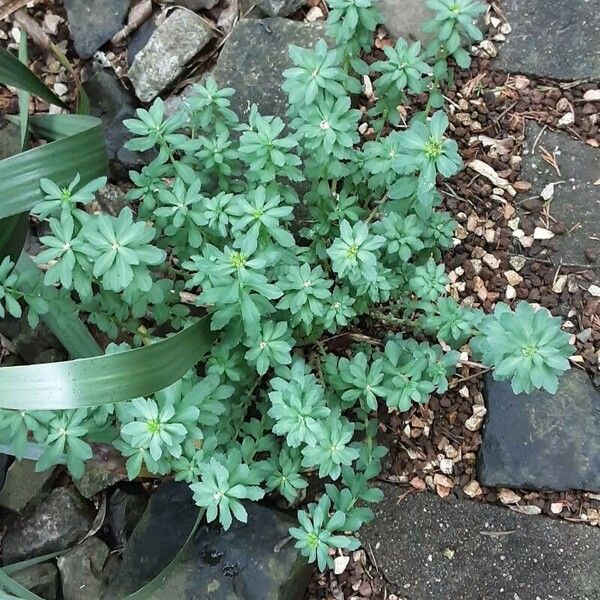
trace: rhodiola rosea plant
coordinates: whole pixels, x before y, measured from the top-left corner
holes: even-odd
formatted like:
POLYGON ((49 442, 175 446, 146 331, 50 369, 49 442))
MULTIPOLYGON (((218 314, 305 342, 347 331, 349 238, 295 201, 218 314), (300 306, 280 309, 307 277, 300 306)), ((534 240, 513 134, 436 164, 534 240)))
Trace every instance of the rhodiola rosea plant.
POLYGON ((377 408, 402 411, 446 391, 462 350, 470 349, 500 379, 511 380, 514 391, 556 390, 559 375, 568 368, 569 338, 546 310, 519 303, 515 310, 500 304, 490 316, 448 297, 442 253, 453 244, 454 221, 439 208, 438 180, 456 175, 462 167, 456 143, 450 138, 441 89, 451 79, 450 58, 460 67, 469 66, 468 45, 482 38, 473 21, 484 8, 471 0, 428 0, 436 16, 426 27, 437 35, 427 48, 400 40, 369 68, 360 56, 371 49, 374 29, 382 20, 373 0, 329 0, 328 37, 311 49, 289 47, 293 67, 283 73, 289 104, 286 119, 262 114, 253 106, 245 123, 230 108, 234 89, 220 89, 210 77, 180 111, 167 118, 160 98, 125 124, 135 136, 127 145, 134 151, 156 150, 156 158, 139 172, 131 172, 130 205, 116 217, 84 210, 103 180, 61 188, 46 179, 40 185, 43 198, 32 212, 49 223, 36 262, 46 270, 36 294, 24 291, 9 259, 0 265, 0 311, 19 317, 26 306, 31 323, 46 309, 44 297, 51 292, 78 300, 79 312, 111 339, 107 354, 147 344, 206 312, 218 337, 206 360, 171 386, 149 397, 90 408, 60 411, 1 411, 0 437, 20 457, 30 440, 43 445, 38 469, 64 462, 74 477, 81 477, 95 441, 110 442, 126 457, 128 476, 169 475, 189 483, 198 505, 227 529, 234 519, 247 520, 244 502, 279 493, 293 507, 303 502, 310 475, 324 480, 322 494, 298 512, 298 526, 289 530, 301 552, 322 569, 331 564, 332 550, 358 547, 354 533, 374 516, 370 506, 382 496, 373 483, 387 450, 377 443, 377 408), (378 345, 355 344, 336 354, 329 349, 331 338, 359 339, 361 323, 381 332, 378 345), (375 93, 366 111, 356 109, 362 76, 372 75, 375 93), (398 108, 426 91, 426 107, 405 124, 398 108))

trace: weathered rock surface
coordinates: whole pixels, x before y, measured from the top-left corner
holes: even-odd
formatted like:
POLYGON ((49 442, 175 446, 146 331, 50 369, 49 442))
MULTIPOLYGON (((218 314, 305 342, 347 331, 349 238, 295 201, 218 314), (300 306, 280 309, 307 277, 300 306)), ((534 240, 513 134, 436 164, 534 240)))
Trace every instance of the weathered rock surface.
POLYGON ((578 369, 571 369, 562 377, 557 394, 552 395, 543 391, 537 391, 529 395, 524 394, 514 395, 508 382, 497 382, 488 376, 485 380, 485 393, 487 413, 482 445, 478 456, 478 480, 484 485, 532 489, 565 490, 570 488, 600 491, 600 393, 593 385, 585 372, 578 369))
POLYGON ((21 152, 20 133, 19 127, 9 122, 6 122, 2 125, 0 125, 0 160, 8 158, 21 152))
POLYGON ((501 599, 581 599, 594 600, 600 597, 600 570, 596 565, 597 549, 600 543, 600 531, 585 525, 576 525, 539 516, 525 516, 504 507, 467 500, 446 501, 431 493, 412 494, 398 503, 402 490, 394 486, 384 485, 385 500, 375 507, 376 519, 360 531, 360 537, 366 547, 371 549, 378 565, 400 600, 458 599, 462 600, 501 599))
POLYGON ((5 563, 10 563, 68 548, 82 538, 89 529, 93 520, 93 510, 76 493, 66 488, 59 487, 53 490, 45 501, 34 512, 31 516, 20 519, 9 525, 1 543, 2 558, 5 563))
POLYGON ((173 11, 153 33, 144 48, 137 54, 128 74, 134 86, 137 97, 144 102, 149 102, 171 83, 182 71, 187 62, 201 50, 213 37, 213 32, 201 18, 188 10, 180 9, 173 11))
POLYGON ((237 93, 231 98, 232 108, 243 120, 249 112, 251 105, 255 102, 262 114, 284 117, 287 109, 287 95, 280 89, 283 82, 282 71, 293 66, 288 54, 289 44, 312 48, 320 38, 325 37, 325 27, 322 23, 304 24, 281 18, 269 18, 265 19, 243 19, 238 23, 223 49, 212 75, 221 87, 233 87, 237 93))
POLYGON ((420 41, 424 44, 428 43, 433 37, 431 33, 424 33, 421 26, 427 21, 431 19, 434 13, 426 6, 424 0, 381 0, 377 6, 384 18, 384 25, 392 37, 396 39, 400 37, 410 42, 420 41))
POLYGON ((93 457, 86 462, 86 469, 82 478, 73 481, 81 495, 87 498, 91 498, 106 488, 128 478, 127 476, 124 457, 110 444, 95 444, 93 457))
POLYGON ((136 168, 145 163, 143 154, 132 152, 124 148, 124 144, 132 137, 130 132, 123 126, 123 120, 134 116, 137 103, 134 95, 126 90, 123 85, 114 74, 104 69, 98 69, 83 86, 90 100, 90 111, 92 115, 99 117, 102 121, 105 135, 106 149, 109 160, 119 162, 126 168, 136 168))
POLYGON ((42 472, 35 472, 35 462, 30 460, 15 460, 9 468, 7 473, 5 482, 0 492, 0 506, 15 512, 21 512, 44 491, 48 492, 54 469, 50 469, 42 472))
POLYGON ((55 565, 51 563, 42 563, 28 567, 13 574, 11 576, 15 581, 30 591, 47 600, 56 600, 58 592, 58 584, 59 576, 58 571, 55 565))
MULTIPOLYGON (((283 513, 250 502, 246 507, 249 513, 248 524, 235 522, 226 533, 217 526, 204 526, 199 529, 182 559, 155 593, 157 598, 229 600, 302 600, 305 595, 311 570, 290 542, 276 549, 288 535, 288 528, 294 521, 283 513)), ((134 532, 124 553, 121 570, 111 583, 103 600, 116 600, 138 589, 164 569, 183 545, 197 517, 198 509, 193 503, 190 488, 184 483, 166 482, 152 495, 145 514, 134 532)))
POLYGON ((506 42, 502 46, 497 63, 499 67, 513 73, 522 73, 568 80, 600 78, 600 54, 597 43, 600 38, 600 0, 554 0, 550 3, 546 0, 506 0, 502 5, 502 10, 512 28, 506 42))
POLYGON ((184 7, 194 11, 204 10, 208 10, 212 8, 218 4, 219 0, 177 0, 176 4, 184 7))
MULTIPOLYGON (((551 209, 552 216, 564 224, 565 233, 555 236, 552 241, 558 251, 552 257, 557 264, 587 264, 585 251, 590 250, 595 256, 600 256, 600 238, 599 233, 600 213, 600 195, 597 183, 600 173, 600 154, 598 150, 572 138, 566 133, 543 130, 537 124, 531 123, 527 125, 521 177, 533 184, 531 195, 538 194, 549 184, 563 181, 554 187, 551 209), (540 151, 541 147, 554 154, 561 172, 560 176, 542 157, 540 151)), ((596 271, 596 283, 600 283, 600 271, 596 271)))
POLYGON ((63 0, 67 13, 69 26, 76 51, 83 58, 89 58, 99 48, 121 29, 129 8, 129 0, 63 0))
POLYGON ((274 17, 277 16, 284 17, 289 15, 301 8, 306 2, 306 0, 256 0, 256 5, 267 14, 274 17))
POLYGON ((109 556, 109 548, 99 539, 92 536, 57 559, 57 565, 61 575, 63 600, 100 600, 106 587, 108 580, 112 574, 110 567, 114 562, 110 561, 108 571, 105 567, 109 556))

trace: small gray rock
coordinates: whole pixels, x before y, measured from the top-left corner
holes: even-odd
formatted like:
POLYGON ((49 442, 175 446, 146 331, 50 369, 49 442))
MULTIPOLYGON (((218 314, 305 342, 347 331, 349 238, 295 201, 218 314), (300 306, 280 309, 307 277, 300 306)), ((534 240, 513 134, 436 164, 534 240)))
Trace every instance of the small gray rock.
POLYGON ((274 17, 276 16, 285 17, 295 12, 300 8, 305 5, 306 0, 256 0, 256 5, 267 14, 274 17))
POLYGON ((81 495, 86 498, 91 498, 108 487, 126 479, 127 476, 124 457, 110 444, 94 444, 94 456, 86 462, 86 467, 85 472, 82 478, 74 480, 74 484, 81 495))
POLYGON ((89 529, 93 521, 93 512, 90 506, 75 492, 66 488, 60 487, 54 489, 43 503, 29 517, 20 519, 10 524, 2 540, 1 548, 3 561, 8 564, 36 556, 65 549, 69 547, 81 539, 89 529))
MULTIPOLYGON (((175 568, 155 592, 156 598, 230 600, 302 600, 305 596, 312 569, 290 542, 280 545, 289 536, 288 529, 295 521, 284 513, 253 503, 247 503, 248 523, 234 522, 228 531, 222 531, 218 525, 204 526, 197 531, 194 539, 175 568)), ((124 553, 121 570, 111 583, 103 600, 118 600, 143 586, 170 563, 185 541, 198 514, 198 507, 193 504, 191 491, 185 483, 166 482, 152 495, 145 514, 131 537, 124 553)))
POLYGON ((210 10, 218 4, 220 0, 176 0, 175 4, 182 6, 189 9, 193 11, 206 10, 210 10))
POLYGON ((98 538, 92 536, 57 559, 57 564, 61 575, 63 600, 100 600, 105 590, 110 573, 103 573, 110 552, 108 546, 98 538))
POLYGON ((557 393, 553 395, 543 391, 536 391, 531 394, 514 395, 509 382, 498 382, 488 375, 485 380, 485 396, 487 413, 483 439, 478 458, 478 480, 485 486, 553 490, 558 491, 573 488, 600 492, 600 392, 593 386, 586 373, 578 369, 572 369, 562 376, 557 393))
POLYGON ((0 506, 6 509, 16 512, 21 512, 34 500, 38 499, 40 494, 49 491, 50 480, 52 479, 54 469, 50 469, 42 472, 35 472, 35 462, 30 460, 15 460, 8 470, 5 482, 0 493, 0 506))
POLYGON ((424 0, 380 0, 376 5, 384 18, 383 24, 393 38, 403 38, 409 42, 420 41, 425 44, 433 39, 433 34, 423 32, 422 27, 424 23, 432 18, 434 14, 425 4, 424 0))
POLYGON ((318 40, 325 37, 325 26, 321 23, 304 24, 281 18, 269 18, 265 19, 243 19, 237 24, 222 51, 212 75, 220 87, 233 87, 237 92, 231 99, 231 107, 242 119, 246 117, 253 103, 257 104, 260 112, 265 115, 274 115, 284 118, 288 106, 287 95, 280 89, 283 82, 282 71, 293 66, 288 53, 289 44, 310 48, 314 47, 318 40))
POLYGON ((56 600, 58 592, 58 584, 59 576, 58 571, 55 565, 51 563, 41 563, 23 569, 11 575, 15 581, 30 591, 47 600, 56 600))
POLYGON ((4 126, 0 126, 0 160, 13 156, 21 152, 20 131, 19 127, 9 122, 5 122, 4 126))
POLYGON ((377 518, 359 531, 364 546, 372 551, 376 562, 389 584, 388 592, 394 592, 402 599, 418 600, 449 599, 471 600, 546 599, 565 600, 569 599, 594 600, 600 598, 600 571, 597 567, 597 552, 600 542, 600 530, 589 526, 553 520, 544 516, 525 516, 502 506, 467 500, 444 500, 429 492, 410 495, 401 501, 403 489, 387 484, 381 486, 385 499, 374 507, 377 518))
POLYGON ((190 11, 183 9, 173 11, 153 33, 145 47, 138 53, 128 73, 139 99, 145 102, 149 102, 179 76, 188 61, 192 58, 213 38, 214 34, 208 25, 199 17, 190 11))
POLYGON ((80 57, 85 58, 91 57, 97 49, 114 36, 122 27, 129 8, 129 0, 64 0, 70 29, 75 48, 80 57))

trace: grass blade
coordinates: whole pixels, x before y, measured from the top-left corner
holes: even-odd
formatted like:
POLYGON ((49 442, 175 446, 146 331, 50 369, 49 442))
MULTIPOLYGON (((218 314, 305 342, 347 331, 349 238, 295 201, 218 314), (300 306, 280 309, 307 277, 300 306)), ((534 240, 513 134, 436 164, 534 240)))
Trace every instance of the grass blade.
POLYGON ((168 386, 183 376, 210 348, 216 337, 210 330, 209 318, 205 317, 182 331, 148 346, 114 354, 54 363, 5 367, 0 368, 0 408, 23 410, 46 410, 69 409, 113 403, 149 395, 168 386))
POLYGON ((81 175, 82 183, 103 175, 108 171, 108 164, 105 152, 103 131, 100 119, 94 117, 78 115, 37 115, 30 118, 30 125, 32 132, 41 137, 55 141, 0 161, 0 179, 3 183, 3 193, 0 199, 0 219, 29 211, 35 203, 41 199, 39 184, 40 179, 45 177, 51 179, 60 186, 66 186, 77 172, 81 175))
POLYGON ((25 90, 38 97, 52 104, 64 107, 66 106, 30 69, 25 66, 13 55, 5 49, 0 47, 0 84, 7 85, 20 89, 25 90))

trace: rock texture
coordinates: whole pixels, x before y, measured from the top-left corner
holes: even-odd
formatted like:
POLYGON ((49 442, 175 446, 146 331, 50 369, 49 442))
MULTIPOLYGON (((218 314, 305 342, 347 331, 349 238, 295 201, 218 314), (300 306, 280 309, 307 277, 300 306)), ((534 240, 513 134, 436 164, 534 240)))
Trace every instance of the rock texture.
POLYGON ((256 0, 256 5, 267 14, 271 16, 279 16, 284 17, 289 15, 301 8, 306 2, 306 0, 256 0))
POLYGON ((600 491, 600 393, 591 383, 586 373, 578 369, 571 369, 562 377, 557 394, 552 395, 540 390, 528 395, 524 394, 514 395, 508 382, 496 382, 489 375, 485 380, 485 397, 487 413, 482 445, 478 456, 478 479, 483 485, 531 489, 564 490, 571 488, 600 491))
POLYGON ((419 41, 425 44, 432 40, 432 34, 422 32, 422 25, 427 21, 431 19, 434 13, 426 6, 424 0, 382 0, 376 4, 384 19, 384 25, 392 37, 396 39, 400 37, 410 42, 419 41))
POLYGON ((30 591, 47 600, 56 600, 58 596, 58 588, 59 576, 58 571, 55 565, 51 563, 42 563, 28 567, 13 574, 11 576, 15 581, 30 591))
POLYGON ((109 557, 109 547, 96 537, 90 537, 57 559, 57 565, 61 575, 62 583, 63 600, 100 600, 104 592, 108 580, 111 574, 110 569, 111 562, 107 571, 105 566, 109 557))
POLYGON ((10 563, 68 548, 80 540, 89 529, 93 521, 93 513, 90 506, 86 503, 74 492, 67 488, 58 487, 54 489, 45 501, 35 511, 31 516, 17 520, 9 526, 2 540, 1 548, 3 563, 10 563))
MULTIPOLYGON (((180 561, 155 593, 156 598, 231 600, 303 600, 307 589, 311 569, 290 543, 281 545, 288 535, 288 528, 295 521, 283 513, 250 502, 246 507, 249 513, 247 525, 236 521, 226 533, 218 526, 204 526, 200 528, 180 561)), ((123 563, 120 571, 109 587, 103 600, 118 600, 138 589, 164 569, 183 545, 197 517, 198 509, 193 503, 189 487, 184 483, 166 482, 152 495, 145 514, 131 537, 123 556, 123 563)))
POLYGON ((41 472, 35 472, 35 461, 23 460, 19 461, 15 460, 8 470, 5 482, 0 493, 0 506, 15 512, 21 512, 34 500, 43 492, 48 492, 54 469, 41 472))
POLYGON ((144 102, 149 102, 179 76, 188 61, 196 55, 213 37, 213 32, 201 18, 188 10, 180 9, 172 12, 165 20, 153 33, 144 48, 138 52, 128 74, 134 86, 137 97, 144 102))
POLYGON ((502 5, 502 10, 512 29, 501 49, 497 64, 501 68, 513 73, 522 73, 568 80, 600 78, 600 54, 590 45, 600 37, 600 0, 554 0, 550 3, 546 0, 505 0, 502 5))
POLYGON ((221 87, 233 87, 237 93, 231 98, 232 108, 243 120, 248 113, 252 104, 256 103, 262 114, 284 117, 287 109, 287 95, 280 89, 283 82, 282 71, 292 66, 288 53, 288 44, 312 48, 320 38, 325 37, 325 28, 323 24, 304 24, 281 18, 244 19, 238 23, 223 49, 212 75, 221 87))
POLYGON ((586 525, 576 525, 539 516, 525 516, 503 507, 466 500, 445 501, 430 492, 410 495, 398 503, 403 489, 384 484, 385 500, 375 507, 376 519, 359 532, 364 545, 371 550, 379 567, 399 600, 444 600, 449 599, 472 600, 533 600, 537 599, 552 600, 595 600, 600 597, 600 571, 596 566, 597 549, 600 542, 600 531, 586 525))
MULTIPOLYGON (((539 194, 548 184, 563 182, 555 185, 551 208, 551 215, 563 223, 565 232, 554 237, 552 241, 558 252, 551 257, 558 264, 587 264, 585 251, 590 250, 595 256, 600 256, 600 237, 599 233, 600 213, 600 197, 599 188, 596 184, 600 175, 600 154, 598 150, 572 138, 570 134, 541 129, 539 125, 530 122, 527 126, 521 177, 533 184, 531 195, 539 194), (559 176, 553 167, 544 160, 540 152, 541 147, 554 154, 562 175, 559 176)), ((596 283, 600 283, 600 271, 596 271, 596 283)))
POLYGON ((63 0, 67 12, 68 22, 75 48, 80 57, 85 58, 91 57, 97 49, 110 39, 121 29, 129 8, 129 0, 63 0))

